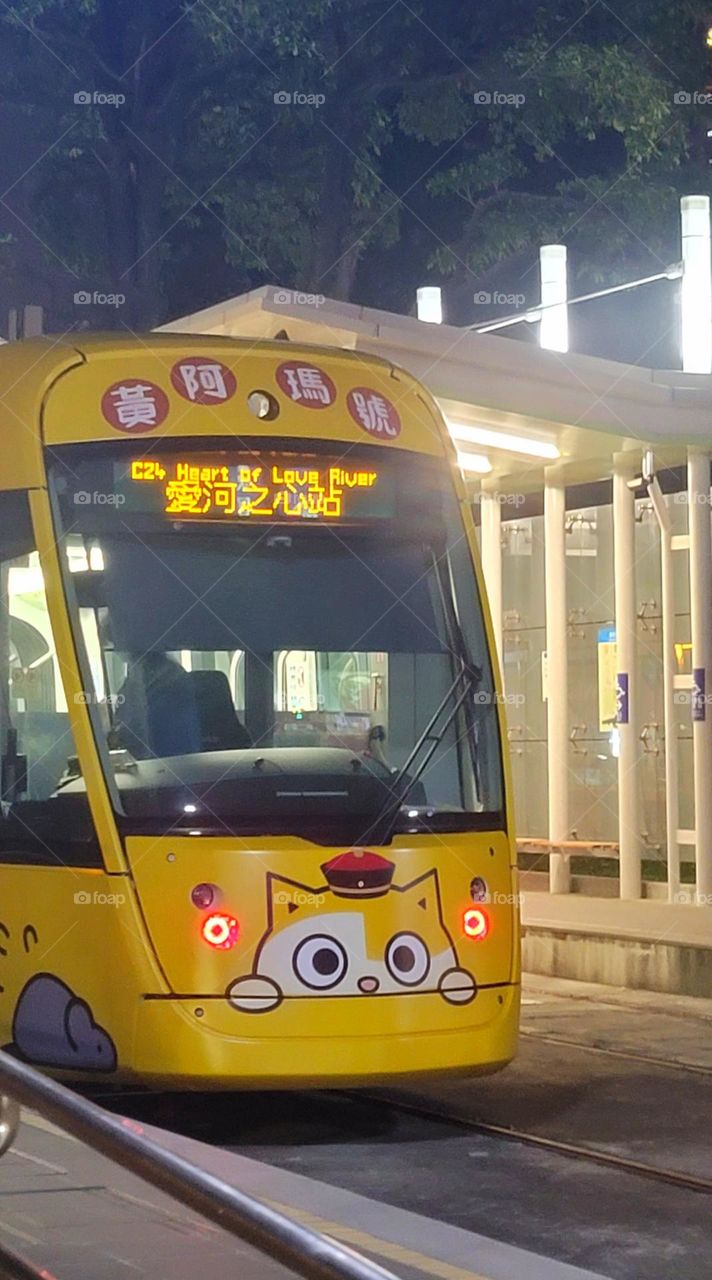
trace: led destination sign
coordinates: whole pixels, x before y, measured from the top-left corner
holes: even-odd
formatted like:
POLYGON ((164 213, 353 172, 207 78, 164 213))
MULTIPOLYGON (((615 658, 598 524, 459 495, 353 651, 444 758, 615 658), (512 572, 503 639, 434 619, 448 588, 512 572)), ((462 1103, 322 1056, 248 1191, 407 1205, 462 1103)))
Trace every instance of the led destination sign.
POLYGON ((348 522, 392 517, 395 513, 394 477, 375 466, 348 465, 348 460, 313 458, 302 460, 292 454, 249 455, 234 461, 222 455, 133 459, 128 470, 116 464, 116 486, 126 494, 128 509, 151 510, 179 520, 286 522, 307 521, 348 522))

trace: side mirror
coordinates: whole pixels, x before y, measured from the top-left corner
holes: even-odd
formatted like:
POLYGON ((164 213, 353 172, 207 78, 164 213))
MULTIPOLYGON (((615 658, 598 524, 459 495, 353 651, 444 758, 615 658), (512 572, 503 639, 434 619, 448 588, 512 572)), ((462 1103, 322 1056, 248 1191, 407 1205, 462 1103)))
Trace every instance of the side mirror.
POLYGON ((8 1095, 0 1094, 0 1157, 12 1146, 17 1135, 20 1117, 20 1108, 18 1103, 8 1095))

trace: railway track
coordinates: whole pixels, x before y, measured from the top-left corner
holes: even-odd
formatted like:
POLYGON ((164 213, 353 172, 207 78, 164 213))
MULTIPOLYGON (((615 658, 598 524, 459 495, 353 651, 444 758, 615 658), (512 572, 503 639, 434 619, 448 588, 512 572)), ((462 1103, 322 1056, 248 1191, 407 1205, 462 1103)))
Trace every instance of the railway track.
MULTIPOLYGON (((429 1099, 425 1100, 384 1090, 337 1090, 317 1093, 324 1101, 338 1097, 358 1106, 365 1103, 430 1122, 454 1125, 467 1131, 531 1147, 570 1159, 588 1162, 612 1170, 700 1194, 712 1195, 712 1178, 650 1164, 608 1151, 596 1149, 584 1143, 565 1141, 504 1124, 493 1123, 463 1114, 449 1103, 441 1106, 429 1099)), ((525 1032, 526 1038, 642 1064, 705 1076, 712 1076, 712 1070, 694 1064, 680 1063, 582 1043, 562 1037, 525 1032)), ((127 1090, 119 1092, 99 1091, 93 1097, 113 1109, 122 1109, 122 1103, 126 1103, 130 1114, 132 1103, 149 1104, 164 1095, 158 1090, 127 1090)))
MULTIPOLYGON (((609 1152, 599 1151, 585 1145, 550 1138, 513 1127, 473 1119, 452 1110, 375 1092, 358 1095, 387 1106, 396 1111, 426 1120, 457 1125, 472 1132, 501 1138, 573 1159, 577 1159, 667 1185, 702 1194, 712 1195, 712 1179, 648 1164, 609 1152)), ((344 1095, 353 1099, 353 1093, 344 1095)))
POLYGON ((524 1040, 538 1041, 617 1059, 632 1061, 648 1066, 653 1066, 670 1071, 681 1071, 702 1076, 712 1076, 712 1067, 706 1067, 701 1065, 644 1054, 637 1054, 624 1049, 615 1049, 556 1035, 520 1028, 520 1037, 524 1040))

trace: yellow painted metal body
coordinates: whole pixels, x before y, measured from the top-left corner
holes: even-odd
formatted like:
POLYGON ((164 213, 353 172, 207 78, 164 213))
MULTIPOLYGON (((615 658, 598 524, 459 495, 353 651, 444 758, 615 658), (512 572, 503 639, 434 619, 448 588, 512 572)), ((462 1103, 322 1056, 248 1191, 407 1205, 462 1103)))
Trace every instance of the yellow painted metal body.
MULTIPOLYGON (((77 340, 77 346, 35 340, 0 348, 0 489, 28 489, 72 727, 104 862, 104 870, 0 864, 0 1044, 12 1043, 14 1011, 24 986, 37 974, 51 974, 85 1004, 86 1016, 108 1032, 116 1052, 115 1077, 175 1086, 219 1088, 357 1083, 441 1072, 489 1072, 507 1063, 516 1050, 519 1002, 519 942, 511 787, 504 759, 507 832, 399 836, 379 853, 395 865, 388 893, 355 904, 333 894, 320 868, 344 848, 329 849, 292 837, 136 836, 121 840, 81 692, 81 679, 65 597, 46 484, 44 446, 123 439, 100 411, 105 388, 123 379, 146 379, 163 388, 171 407, 165 422, 141 438, 295 437, 364 445, 369 437, 343 409, 344 397, 353 386, 371 385, 395 403, 403 425, 396 447, 455 461, 447 430, 431 397, 411 376, 385 362, 343 351, 173 335, 77 340), (252 995, 269 989, 273 967, 283 987, 281 934, 340 913, 356 928, 366 957, 380 953, 389 935, 418 929, 435 951, 454 957, 453 970, 473 975, 478 994, 449 1000, 428 986, 407 993, 288 996, 272 1004, 252 995), (327 371, 338 391, 337 405, 315 412, 283 400, 277 422, 259 421, 246 407, 248 393, 260 389, 278 397, 274 370, 284 359, 312 361, 327 371), (179 358, 200 354, 215 357, 235 372, 239 393, 223 406, 192 405, 175 393, 169 371, 179 358), (228 952, 206 946, 189 892, 198 881, 221 885, 224 905, 240 920, 238 943, 228 952), (489 935, 483 940, 469 939, 461 928, 472 877, 485 877, 491 890, 489 935)), ((472 517, 456 468, 452 466, 463 522, 484 599, 472 517)), ((487 635, 494 656, 491 621, 486 617, 487 635)), ((507 737, 500 704, 502 742, 507 737)))

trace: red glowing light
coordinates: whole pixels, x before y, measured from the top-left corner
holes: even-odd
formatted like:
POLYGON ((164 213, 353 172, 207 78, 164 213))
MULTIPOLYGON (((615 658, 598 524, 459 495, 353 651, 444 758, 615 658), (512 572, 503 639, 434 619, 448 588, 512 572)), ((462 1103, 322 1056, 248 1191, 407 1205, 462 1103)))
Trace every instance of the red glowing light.
POLYGON ((237 920, 232 916, 224 914, 212 914, 204 920, 202 927, 202 935, 205 941, 214 948, 228 950, 232 948, 237 941, 239 929, 237 920))
POLYGON ((477 908, 471 908, 465 911, 463 919, 463 928, 465 935, 474 940, 481 940, 485 938, 489 931, 489 922, 487 914, 481 909, 477 908))

